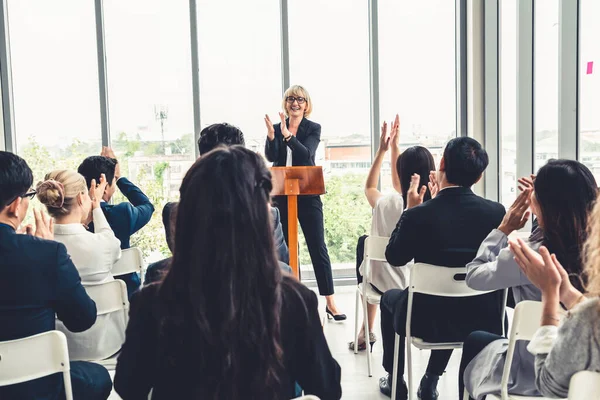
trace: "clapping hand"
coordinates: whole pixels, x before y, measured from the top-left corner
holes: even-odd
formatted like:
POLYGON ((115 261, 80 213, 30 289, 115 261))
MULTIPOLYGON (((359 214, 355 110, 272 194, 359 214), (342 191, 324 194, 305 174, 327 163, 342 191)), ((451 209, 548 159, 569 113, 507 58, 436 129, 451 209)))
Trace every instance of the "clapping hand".
POLYGON ((530 177, 523 177, 518 179, 518 190, 522 192, 523 191, 527 189, 532 189, 532 191, 534 187, 534 183, 536 176, 537 175, 531 174, 530 177))
POLYGON ((279 112, 279 114, 281 121, 281 129, 283 137, 287 140, 290 136, 292 136, 291 132, 288 130, 286 122, 286 117, 284 113, 283 112, 279 112))
POLYGON ((89 193, 92 203, 93 208, 99 207, 100 203, 104 194, 107 184, 105 174, 101 174, 100 181, 99 179, 99 184, 96 184, 96 180, 92 178, 89 193))
POLYGON ((436 197, 436 196, 439 191, 439 185, 437 179, 437 172, 435 171, 430 171, 429 177, 429 181, 428 185, 432 199, 436 197))
POLYGON ((525 188, 519 195, 507 212, 498 228, 501 231, 507 236, 514 231, 523 228, 528 220, 531 213, 528 209, 530 205, 530 197, 532 192, 532 188, 525 188))
POLYGON ((48 240, 54 240, 54 235, 53 231, 54 227, 54 221, 52 217, 47 216, 42 212, 36 209, 33 209, 35 224, 35 232, 33 226, 29 224, 17 230, 17 233, 21 234, 25 234, 48 240))
POLYGON ((419 205, 423 203, 424 196, 426 192, 427 188, 424 184, 419 190, 420 176, 421 175, 414 173, 411 178, 410 186, 407 193, 407 208, 411 208, 419 205))
POLYGON ((265 114, 265 118, 264 119, 267 129, 267 136, 270 141, 274 140, 274 127, 272 122, 267 114, 265 114))
POLYGON ((543 294, 554 293, 558 293, 564 280, 566 285, 571 285, 565 270, 564 275, 566 279, 564 279, 560 270, 564 270, 554 255, 552 257, 545 246, 541 246, 539 250, 539 254, 532 250, 521 238, 516 241, 509 241, 510 248, 514 255, 515 260, 523 272, 533 284, 541 290, 543 294))
POLYGON ((397 146, 399 144, 400 130, 400 121, 399 116, 397 113, 396 116, 393 122, 391 125, 390 140, 392 144, 397 146))
POLYGON ((102 148, 101 155, 102 156, 114 159, 116 159, 116 156, 112 148, 111 148, 107 146, 103 146, 102 148))
POLYGON ((381 128, 381 134, 379 142, 379 146, 378 153, 384 154, 384 153, 388 151, 390 143, 391 138, 392 137, 388 136, 387 129, 387 122, 384 121, 381 128))

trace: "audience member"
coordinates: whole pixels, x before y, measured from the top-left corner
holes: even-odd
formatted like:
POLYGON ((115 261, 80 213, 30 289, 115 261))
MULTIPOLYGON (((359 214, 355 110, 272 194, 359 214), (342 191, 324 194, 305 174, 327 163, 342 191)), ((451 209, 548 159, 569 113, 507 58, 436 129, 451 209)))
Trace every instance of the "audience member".
MULTIPOLYGON (((165 231, 165 238, 170 251, 173 253, 173 227, 178 203, 174 202, 169 202, 165 204, 162 213, 162 219, 165 231)), ((170 264, 172 260, 172 256, 148 265, 145 275, 144 285, 148 285, 155 282, 161 281, 167 273, 170 264)))
POLYGON ((181 197, 176 216, 174 253, 171 268, 163 282, 145 287, 133 297, 126 341, 118 361, 115 379, 115 389, 124 400, 145 398, 153 388, 153 399, 192 398, 237 399, 241 398, 288 399, 295 397, 295 381, 307 392, 324 400, 341 398, 340 367, 331 355, 325 339, 317 310, 318 302, 315 294, 292 277, 282 274, 276 259, 268 208, 271 188, 271 175, 260 156, 240 146, 215 150, 199 158, 187 173, 180 188, 181 197))
MULTIPOLYGON (((391 128, 390 136, 387 135, 387 123, 383 123, 379 148, 370 170, 365 187, 365 194, 373 210, 373 215, 370 236, 389 237, 394 229, 406 204, 405 200, 409 188, 412 174, 419 174, 421 185, 430 185, 429 174, 436 169, 432 154, 426 148, 419 146, 409 147, 400 156, 399 139, 400 128, 398 114, 391 128), (397 192, 385 196, 377 187, 379 180, 380 170, 386 153, 391 147, 392 183, 397 192)), ((408 267, 392 267, 386 262, 372 261, 369 270, 369 280, 371 287, 364 290, 372 290, 382 295, 386 291, 392 289, 406 289, 408 280, 408 267)), ((364 271, 364 245, 367 235, 359 238, 357 249, 357 276, 358 284, 362 283, 364 271)), ((368 304, 367 309, 369 333, 369 342, 371 349, 376 340, 373 328, 377 308, 377 304, 368 304)), ((363 322, 359 335, 358 349, 363 351, 366 347, 363 322)), ((430 200, 431 196, 429 189, 424 196, 424 201, 430 200)), ((349 349, 354 350, 354 342, 349 342, 349 349)))
MULTIPOLYGON (((475 257, 478 247, 492 229, 498 226, 505 213, 503 205, 476 196, 470 188, 479 180, 488 164, 488 155, 478 142, 468 137, 460 137, 452 140, 447 144, 437 172, 436 182, 440 185, 435 199, 422 203, 428 187, 419 185, 420 175, 414 174, 406 197, 407 209, 403 212, 386 249, 386 258, 391 265, 400 266, 412 261, 448 267, 463 267, 475 257)), ((413 335, 427 341, 459 342, 464 340, 469 333, 479 329, 501 334, 502 291, 466 298, 452 298, 415 294, 414 298, 411 331, 413 335)), ((380 379, 380 391, 390 396, 394 353, 394 331, 402 337, 399 353, 398 399, 406 399, 408 390, 403 380, 405 347, 404 343, 408 290, 394 289, 386 292, 381 299, 381 323, 384 353, 383 365, 389 376, 380 379)), ((426 373, 421 381, 418 394, 421 400, 438 399, 437 382, 447 365, 453 350, 432 351, 426 373)))
MULTIPOLYGON (((523 274, 508 246, 508 236, 514 231, 522 228, 528 219, 530 206, 538 221, 538 227, 526 242, 536 251, 542 244, 555 253, 570 275, 579 276, 582 270, 581 254, 585 237, 588 215, 596 199, 597 185, 593 175, 587 167, 577 161, 565 160, 551 160, 540 169, 532 187, 525 187, 507 213, 497 229, 492 230, 480 247, 476 258, 468 266, 467 283, 472 289, 485 290, 512 289, 516 304, 525 300, 541 301, 542 293, 523 274)), ((472 398, 480 399, 488 394, 499 394, 508 341, 501 336, 478 330, 469 335, 464 343, 459 376, 459 393, 463 394, 463 381, 472 398)), ((516 345, 508 388, 510 394, 529 396, 539 396, 535 383, 534 357, 526 350, 527 342, 519 341, 516 345)), ((575 285, 582 288, 577 279, 575 285)))
POLYGON ((567 398, 571 377, 578 372, 586 370, 600 372, 600 332, 598 328, 600 317, 600 202, 597 202, 590 215, 589 234, 584 246, 584 279, 588 300, 573 284, 573 280, 561 263, 557 254, 551 254, 545 246, 540 247, 539 254, 533 250, 522 240, 510 241, 510 246, 520 267, 529 280, 541 290, 543 307, 540 327, 529 344, 528 349, 535 357, 535 367, 536 387, 543 396, 553 398, 567 398), (560 303, 570 311, 561 323, 560 303))
MULTIPOLYGON (((83 285, 93 285, 113 281, 112 268, 121 255, 120 243, 111 229, 100 207, 100 201, 107 185, 104 175, 101 175, 99 184, 92 180, 89 195, 85 179, 77 172, 69 170, 58 170, 45 175, 45 182, 40 182, 37 187, 37 195, 55 221, 54 230, 54 240, 64 244, 78 271, 83 285), (95 233, 87 231, 84 226, 93 220, 95 224, 95 233)), ((71 333, 61 322, 57 322, 57 328, 67 335, 70 358, 80 360, 100 360, 111 356, 119 350, 124 340, 126 326, 122 314, 99 315, 96 322, 90 329, 80 333, 71 333)))
MULTIPOLYGON (((107 220, 115 235, 121 241, 121 249, 130 249, 130 236, 145 226, 150 220, 154 211, 154 207, 149 198, 136 186, 126 178, 121 175, 120 166, 111 148, 104 147, 100 156, 92 156, 85 159, 78 168, 78 172, 83 175, 89 188, 93 179, 99 183, 101 174, 104 174, 108 183, 101 199, 101 207, 107 220), (108 204, 116 191, 117 187, 129 202, 124 202, 114 205, 108 204)), ((136 272, 116 277, 126 282, 129 297, 138 288, 141 283, 140 278, 136 272)), ((95 228, 93 222, 88 228, 93 232, 95 228)))
MULTIPOLYGON (((11 153, 0 151, 0 255, 0 325, 0 341, 20 339, 55 329, 55 314, 72 332, 81 332, 91 327, 96 320, 96 305, 89 297, 81 284, 79 275, 63 244, 53 241, 53 221, 37 210, 33 210, 35 218, 35 229, 28 225, 22 235, 17 231, 27 213, 30 201, 36 193, 31 187, 33 180, 32 172, 24 160, 11 153)), ((71 362, 70 370, 74 399, 103 400, 108 398, 112 389, 111 379, 106 369, 98 364, 82 362, 71 362)), ((64 399, 65 395, 62 374, 54 375, 15 385, 0 387, 0 399, 64 399)))

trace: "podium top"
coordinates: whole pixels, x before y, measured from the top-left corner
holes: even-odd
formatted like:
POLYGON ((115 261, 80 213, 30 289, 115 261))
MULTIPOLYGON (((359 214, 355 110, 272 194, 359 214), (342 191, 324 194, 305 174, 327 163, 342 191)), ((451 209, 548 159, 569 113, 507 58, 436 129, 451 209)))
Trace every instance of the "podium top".
POLYGON ((325 187, 322 168, 321 166, 299 166, 295 167, 271 167, 273 189, 271 193, 273 196, 282 195, 318 195, 325 194, 325 187))

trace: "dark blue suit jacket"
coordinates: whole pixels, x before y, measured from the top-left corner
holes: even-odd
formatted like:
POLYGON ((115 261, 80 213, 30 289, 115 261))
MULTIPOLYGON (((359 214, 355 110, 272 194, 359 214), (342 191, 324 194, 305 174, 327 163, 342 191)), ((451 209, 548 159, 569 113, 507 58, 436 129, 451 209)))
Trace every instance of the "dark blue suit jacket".
MULTIPOLYGON (((105 216, 115 235, 121 242, 121 249, 126 249, 130 248, 130 237, 136 232, 146 225, 150 220, 154 211, 154 207, 147 196, 135 185, 126 178, 122 177, 117 182, 117 186, 129 202, 124 202, 114 205, 103 202, 101 206, 105 216)), ((135 273, 117 277, 126 283, 129 296, 140 287, 141 281, 139 276, 135 273)), ((93 232, 93 224, 90 224, 89 228, 93 232)))
MULTIPOLYGON (((0 302, 0 341, 13 340, 49 331, 55 329, 55 318, 58 317, 71 332, 80 332, 89 329, 96 320, 96 305, 89 297, 81 284, 81 279, 63 244, 16 233, 12 227, 0 223, 0 302)), ((29 382, 0 388, 0 399, 54 399, 61 390, 63 384, 61 375, 53 375, 29 382)))
MULTIPOLYGON (((284 141, 281 129, 281 123, 274 125, 275 135, 273 142, 266 138, 265 151, 265 155, 268 160, 272 162, 274 167, 285 167, 287 158, 287 147, 290 147, 292 151, 292 166, 315 166, 315 154, 320 143, 321 131, 321 126, 317 123, 303 118, 298 128, 296 135, 291 137, 289 141, 284 141)), ((285 123, 289 125, 289 118, 285 123)))

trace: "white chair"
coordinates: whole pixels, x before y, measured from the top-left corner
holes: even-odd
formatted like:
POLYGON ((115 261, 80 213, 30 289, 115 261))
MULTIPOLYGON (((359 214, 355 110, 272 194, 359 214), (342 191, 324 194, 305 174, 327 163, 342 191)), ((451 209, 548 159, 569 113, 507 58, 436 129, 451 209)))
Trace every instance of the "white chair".
MULTIPOLYGON (((90 297, 96 304, 98 317, 107 315, 111 315, 120 321, 122 321, 121 325, 126 328, 129 316, 129 304, 126 285, 123 281, 116 279, 112 281, 101 284, 84 286, 86 291, 90 297)), ((124 330, 121 343, 114 342, 112 347, 106 347, 106 352, 100 360, 89 360, 105 366, 109 370, 114 370, 116 366, 117 354, 120 350, 125 338, 125 332, 124 330)))
POLYGON ((118 276, 131 273, 136 273, 140 274, 140 277, 143 278, 142 274, 144 269, 144 262, 143 255, 140 249, 136 247, 133 247, 128 249, 122 250, 121 254, 121 258, 114 264, 111 272, 113 276, 118 276))
MULTIPOLYGON (((466 268, 455 268, 435 266, 421 263, 416 263, 411 269, 407 308, 406 329, 406 347, 409 399, 413 400, 414 396, 412 388, 412 344, 419 349, 440 350, 462 348, 463 342, 430 343, 411 335, 411 328, 413 297, 414 293, 450 297, 468 297, 480 295, 491 292, 474 290, 468 287, 463 279, 457 279, 457 276, 466 275, 466 268)), ((395 338, 392 392, 391 398, 395 400, 398 375, 398 352, 400 344, 400 336, 396 333, 395 338)), ((504 306, 503 304, 502 317, 502 323, 504 326, 504 306)))
POLYGON ((63 333, 56 331, 47 332, 15 340, 0 342, 0 386, 6 386, 29 381, 62 372, 67 400, 73 400, 71 383, 69 357, 66 338, 63 333))
MULTIPOLYGON (((369 277, 370 261, 386 261, 385 254, 386 247, 389 241, 389 237, 382 237, 370 236, 366 238, 364 246, 363 273, 363 282, 357 286, 356 295, 355 318, 355 330, 354 353, 358 353, 358 337, 359 331, 358 327, 359 315, 359 304, 360 296, 362 296, 363 319, 364 323, 365 343, 369 343, 368 315, 367 310, 367 304, 380 304, 381 295, 374 290, 370 284, 369 277)), ((369 347, 366 351, 367 355, 368 377, 372 376, 371 356, 369 347)))
MULTIPOLYGON (((509 338, 509 344, 506 355, 501 385, 501 396, 493 395, 487 395, 487 399, 492 400, 544 400, 544 397, 537 397, 516 395, 508 393, 508 383, 510 375, 510 370, 515 350, 516 342, 520 340, 531 340, 539 327, 542 313, 542 303, 533 301, 522 301, 516 305, 509 338)), ((466 389, 464 396, 468 396, 466 389)))
POLYGON ((588 400, 600 397, 600 372, 582 371, 575 374, 570 380, 568 400, 588 400))
POLYGON ((311 395, 307 395, 293 399, 291 400, 320 400, 317 396, 311 395))

